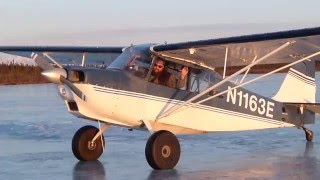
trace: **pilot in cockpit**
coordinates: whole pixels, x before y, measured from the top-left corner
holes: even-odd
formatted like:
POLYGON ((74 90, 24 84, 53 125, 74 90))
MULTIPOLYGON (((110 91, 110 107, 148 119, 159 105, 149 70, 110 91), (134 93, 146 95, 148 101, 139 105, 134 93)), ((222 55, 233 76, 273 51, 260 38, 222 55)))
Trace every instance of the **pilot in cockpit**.
POLYGON ((156 60, 150 77, 149 76, 149 81, 154 83, 167 86, 173 88, 181 88, 185 86, 188 72, 188 67, 183 67, 181 71, 180 76, 178 79, 172 74, 165 70, 165 60, 158 57, 156 60))

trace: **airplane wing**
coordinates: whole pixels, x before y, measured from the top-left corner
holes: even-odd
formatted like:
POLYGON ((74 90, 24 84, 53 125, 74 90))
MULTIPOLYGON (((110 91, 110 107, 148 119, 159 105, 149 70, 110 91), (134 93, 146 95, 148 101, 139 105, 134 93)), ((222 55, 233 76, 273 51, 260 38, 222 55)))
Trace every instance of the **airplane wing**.
POLYGON ((4 53, 16 55, 30 58, 31 51, 37 54, 45 53, 49 53, 52 58, 57 60, 61 64, 80 64, 83 57, 84 52, 86 55, 86 62, 90 62, 90 64, 107 64, 111 62, 122 53, 122 49, 125 47, 105 47, 83 46, 76 46, 78 47, 72 46, 0 46, 0 52, 4 52, 4 53))
POLYGON ((282 49, 264 61, 258 64, 256 67, 267 69, 268 71, 290 63, 314 53, 320 50, 320 27, 312 28, 261 34, 250 35, 235 37, 223 38, 179 43, 173 44, 157 45, 152 48, 153 53, 158 56, 160 56, 172 61, 178 61, 181 63, 185 62, 204 67, 219 69, 223 68, 225 64, 228 69, 233 68, 238 69, 252 63, 253 59, 257 58, 258 59, 262 57, 288 42, 290 42, 290 45, 282 49))
POLYGON ((91 53, 121 53, 124 47, 106 47, 82 46, 76 46, 78 47, 72 46, 0 46, 0 51, 4 52, 7 51, 17 51, 28 52, 32 51, 37 52, 61 52, 78 53, 82 53, 86 52, 91 53))

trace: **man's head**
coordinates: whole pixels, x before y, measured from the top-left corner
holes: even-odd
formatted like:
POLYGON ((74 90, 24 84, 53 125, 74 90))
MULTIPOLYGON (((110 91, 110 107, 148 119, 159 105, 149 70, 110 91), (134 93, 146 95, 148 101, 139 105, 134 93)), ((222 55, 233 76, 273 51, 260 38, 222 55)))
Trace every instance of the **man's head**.
POLYGON ((163 59, 159 58, 155 61, 155 63, 153 67, 153 74, 155 75, 159 75, 164 71, 165 61, 163 59))

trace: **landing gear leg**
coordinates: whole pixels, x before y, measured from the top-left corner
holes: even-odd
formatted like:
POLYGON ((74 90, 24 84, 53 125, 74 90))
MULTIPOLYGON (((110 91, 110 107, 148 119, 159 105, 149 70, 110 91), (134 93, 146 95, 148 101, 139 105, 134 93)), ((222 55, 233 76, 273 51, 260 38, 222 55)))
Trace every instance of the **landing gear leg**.
POLYGON ((72 150, 75 157, 81 161, 92 161, 96 160, 100 157, 104 150, 105 142, 104 138, 103 133, 109 126, 110 125, 106 125, 100 130, 93 126, 85 126, 81 128, 77 131, 73 137, 72 142, 72 150))
POLYGON ((305 132, 307 142, 308 141, 312 141, 313 137, 313 132, 312 131, 308 129, 303 126, 302 127, 305 132))
POLYGON ((180 145, 178 140, 176 136, 170 132, 169 131, 161 130, 162 131, 158 131, 151 135, 147 142, 145 150, 145 153, 147 161, 150 166, 155 169, 173 169, 178 162, 180 157, 180 145))

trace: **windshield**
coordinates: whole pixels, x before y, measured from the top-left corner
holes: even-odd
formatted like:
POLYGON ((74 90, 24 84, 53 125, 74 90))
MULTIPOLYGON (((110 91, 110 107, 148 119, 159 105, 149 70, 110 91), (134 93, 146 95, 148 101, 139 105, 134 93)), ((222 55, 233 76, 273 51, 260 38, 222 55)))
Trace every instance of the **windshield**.
POLYGON ((151 61, 152 61, 151 56, 149 49, 150 45, 140 45, 138 46, 132 46, 125 49, 121 55, 110 64, 107 68, 108 69, 113 69, 126 70, 132 73, 137 76, 145 78, 147 74, 150 67, 151 61))

